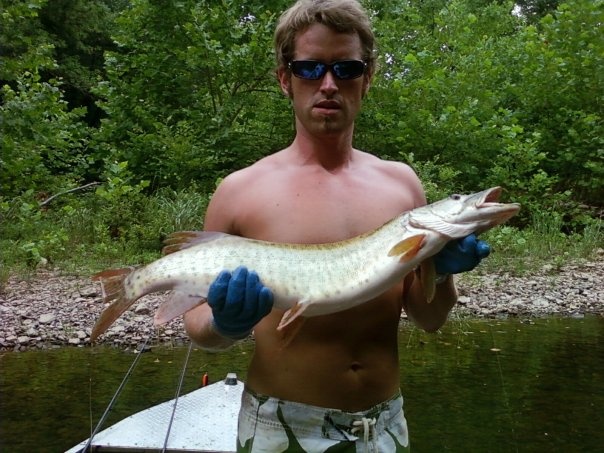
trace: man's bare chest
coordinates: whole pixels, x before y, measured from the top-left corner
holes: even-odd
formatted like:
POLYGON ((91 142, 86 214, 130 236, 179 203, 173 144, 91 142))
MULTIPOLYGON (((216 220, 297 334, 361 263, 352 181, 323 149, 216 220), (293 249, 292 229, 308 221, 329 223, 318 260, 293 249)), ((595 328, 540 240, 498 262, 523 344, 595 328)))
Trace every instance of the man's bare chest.
POLYGON ((408 208, 401 201, 401 197, 387 192, 366 188, 366 190, 333 192, 302 191, 294 192, 278 191, 264 197, 265 201, 259 209, 249 210, 243 214, 241 235, 279 242, 308 243, 325 243, 348 239, 375 229, 408 208))

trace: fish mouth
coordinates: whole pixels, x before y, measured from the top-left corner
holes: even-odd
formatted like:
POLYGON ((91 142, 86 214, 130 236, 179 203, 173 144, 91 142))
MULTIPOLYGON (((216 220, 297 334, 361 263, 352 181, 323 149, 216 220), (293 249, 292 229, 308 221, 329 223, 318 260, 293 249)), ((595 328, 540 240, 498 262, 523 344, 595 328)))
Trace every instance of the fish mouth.
POLYGON ((505 222, 516 214, 520 209, 520 203, 501 203, 499 202, 502 192, 502 188, 498 186, 485 190, 480 194, 480 198, 476 205, 477 209, 487 209, 492 211, 493 220, 489 228, 495 225, 505 222))
POLYGON ((492 206, 500 204, 499 201, 502 191, 502 187, 496 186, 498 187, 493 187, 484 191, 480 195, 480 199, 476 204, 478 208, 492 206))

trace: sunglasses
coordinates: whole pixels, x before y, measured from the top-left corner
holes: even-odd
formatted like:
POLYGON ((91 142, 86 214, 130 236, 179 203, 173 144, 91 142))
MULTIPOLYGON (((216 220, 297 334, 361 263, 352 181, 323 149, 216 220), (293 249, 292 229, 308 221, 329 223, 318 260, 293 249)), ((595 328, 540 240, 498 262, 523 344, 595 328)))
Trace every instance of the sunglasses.
POLYGON ((359 60, 340 60, 329 64, 314 60, 296 60, 289 62, 288 67, 296 77, 307 80, 320 80, 329 70, 337 79, 344 80, 351 80, 360 77, 365 71, 367 63, 359 60))

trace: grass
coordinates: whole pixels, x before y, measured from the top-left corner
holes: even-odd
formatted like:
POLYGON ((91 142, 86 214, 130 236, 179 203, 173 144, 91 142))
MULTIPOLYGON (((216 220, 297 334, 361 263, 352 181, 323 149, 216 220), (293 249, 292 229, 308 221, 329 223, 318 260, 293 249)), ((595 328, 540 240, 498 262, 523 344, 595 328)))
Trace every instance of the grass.
POLYGON ((584 226, 581 233, 563 233, 564 225, 559 214, 550 212, 534 215, 530 226, 521 230, 505 225, 494 229, 484 234, 482 238, 492 246, 493 252, 490 257, 481 264, 482 271, 486 273, 497 271, 510 273, 514 275, 524 275, 544 271, 554 272, 570 262, 585 260, 594 260, 604 247, 604 222, 600 219, 590 219, 584 226))
POLYGON ((202 228, 203 218, 209 197, 192 191, 162 190, 151 198, 136 194, 120 200, 111 201, 103 200, 93 194, 87 194, 78 198, 65 196, 46 210, 40 211, 36 204, 23 202, 15 206, 0 205, 0 291, 6 284, 10 275, 14 273, 25 275, 42 266, 52 267, 74 275, 87 275, 108 267, 146 263, 159 257, 163 239, 170 233, 175 231, 202 228))

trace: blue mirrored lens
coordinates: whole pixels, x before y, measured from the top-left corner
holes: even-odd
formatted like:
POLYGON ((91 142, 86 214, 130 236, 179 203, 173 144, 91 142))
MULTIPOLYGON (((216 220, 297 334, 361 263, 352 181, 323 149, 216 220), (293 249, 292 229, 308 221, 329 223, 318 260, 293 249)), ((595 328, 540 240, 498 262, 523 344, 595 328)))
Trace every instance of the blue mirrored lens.
POLYGON ((346 60, 338 61, 328 64, 312 60, 295 60, 289 63, 289 67, 295 76, 303 79, 312 80, 317 80, 323 77, 329 69, 335 77, 339 79, 346 80, 354 79, 360 77, 364 72, 366 64, 362 61, 356 60, 346 60))

